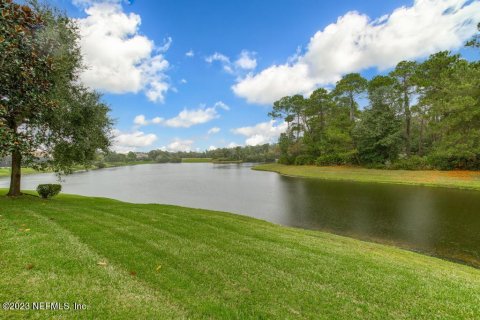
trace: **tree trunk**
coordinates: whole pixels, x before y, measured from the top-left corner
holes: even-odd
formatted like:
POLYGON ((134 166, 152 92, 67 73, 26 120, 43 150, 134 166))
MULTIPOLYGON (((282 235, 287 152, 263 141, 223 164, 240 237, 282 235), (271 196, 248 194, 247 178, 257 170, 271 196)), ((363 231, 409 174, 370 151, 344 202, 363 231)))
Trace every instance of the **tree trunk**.
POLYGON ((354 98, 353 93, 350 93, 350 121, 354 122, 355 120, 355 102, 354 98))
POLYGON ((7 195, 10 196, 20 196, 21 194, 20 188, 21 186, 21 166, 22 156, 20 152, 21 151, 16 150, 12 152, 11 178, 10 183, 10 187, 9 191, 7 195))
POLYGON ((407 88, 405 88, 404 97, 404 107, 406 126, 405 130, 406 146, 406 154, 408 158, 411 154, 411 115, 409 97, 408 98, 407 88))
POLYGON ((421 121, 419 137, 419 148, 418 150, 419 156, 423 156, 423 135, 425 123, 424 122, 424 118, 422 114, 421 119, 421 121))

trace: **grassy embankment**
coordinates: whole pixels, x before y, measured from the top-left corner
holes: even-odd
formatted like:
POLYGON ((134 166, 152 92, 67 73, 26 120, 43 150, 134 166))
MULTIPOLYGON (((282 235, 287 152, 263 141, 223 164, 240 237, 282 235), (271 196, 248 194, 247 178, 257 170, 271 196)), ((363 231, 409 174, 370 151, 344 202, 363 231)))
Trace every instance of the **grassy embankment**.
MULTIPOLYGON (((0 178, 3 177, 9 177, 11 173, 11 169, 9 168, 1 167, 0 170, 0 178)), ((22 168, 22 174, 28 174, 37 173, 39 172, 31 168, 22 168)))
MULTIPOLYGON (((128 166, 146 164, 151 164, 156 162, 150 161, 136 161, 134 162, 105 162, 105 168, 128 166)), ((28 168, 22 168, 22 175, 34 174, 38 173, 47 172, 51 172, 49 171, 38 171, 34 169, 30 168, 26 167, 28 168)), ((2 167, 1 169, 0 167, 0 178, 10 176, 11 169, 9 168, 2 167)), ((74 171, 80 171, 87 170, 86 168, 81 166, 74 167, 74 171)), ((89 168, 87 169, 89 170, 95 170, 100 168, 93 166, 89 168)))
POLYGON ((208 163, 212 162, 212 158, 182 158, 182 163, 208 163))
POLYGON ((419 171, 397 170, 384 170, 337 166, 328 167, 310 166, 290 166, 279 164, 264 164, 253 167, 254 170, 278 172, 282 175, 309 178, 314 178, 332 180, 341 180, 363 182, 371 182, 401 184, 456 188, 480 190, 480 172, 474 171, 443 171, 427 170, 419 171))
POLYGON ((359 318, 472 319, 480 314, 480 270, 400 249, 319 232, 283 227, 246 217, 225 213, 163 205, 142 205, 125 203, 108 199, 63 195, 51 200, 43 200, 32 196, 10 199, 3 196, 6 191, 0 191, 0 270, 0 301, 49 301, 87 304, 87 311, 0 311, 0 318, 23 318, 29 316, 37 318, 72 317, 89 319, 234 318, 279 318, 352 319, 359 318))

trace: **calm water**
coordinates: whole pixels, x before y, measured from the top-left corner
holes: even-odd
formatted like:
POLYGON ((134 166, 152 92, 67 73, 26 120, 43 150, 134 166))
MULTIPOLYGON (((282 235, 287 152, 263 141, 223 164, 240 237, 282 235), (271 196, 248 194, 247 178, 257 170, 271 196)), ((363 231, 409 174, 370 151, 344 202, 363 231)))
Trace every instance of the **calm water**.
MULTIPOLYGON (((312 229, 326 230, 335 233, 362 239, 389 243, 430 254, 465 262, 480 267, 480 192, 450 189, 377 184, 323 181, 319 180, 284 177, 275 173, 254 171, 247 165, 176 164, 147 165, 113 168, 73 174, 64 178, 63 189, 65 193, 107 197, 137 203, 161 203, 225 211, 246 215, 284 225, 312 229)), ((56 177, 52 174, 42 174, 23 177, 23 189, 34 189, 39 183, 56 182, 56 177)), ((6 179, 1 179, 0 187, 8 186, 6 179)))

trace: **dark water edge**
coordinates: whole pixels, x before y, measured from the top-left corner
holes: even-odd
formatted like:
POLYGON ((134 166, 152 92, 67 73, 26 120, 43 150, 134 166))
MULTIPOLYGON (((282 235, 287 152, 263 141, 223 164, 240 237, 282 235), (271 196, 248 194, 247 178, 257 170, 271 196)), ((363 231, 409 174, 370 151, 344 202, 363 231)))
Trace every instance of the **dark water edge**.
MULTIPOLYGON (((287 226, 323 231, 367 241, 382 243, 480 268, 480 195, 478 191, 403 185, 309 179, 283 176, 276 173, 252 170, 250 164, 156 164, 113 168, 77 173, 64 178, 63 192, 88 196, 98 196, 136 203, 160 203, 222 211, 245 215, 287 226)), ((35 189, 39 183, 56 182, 54 174, 40 174, 23 177, 23 189, 35 189)), ((8 187, 8 179, 0 179, 0 187, 8 187)))

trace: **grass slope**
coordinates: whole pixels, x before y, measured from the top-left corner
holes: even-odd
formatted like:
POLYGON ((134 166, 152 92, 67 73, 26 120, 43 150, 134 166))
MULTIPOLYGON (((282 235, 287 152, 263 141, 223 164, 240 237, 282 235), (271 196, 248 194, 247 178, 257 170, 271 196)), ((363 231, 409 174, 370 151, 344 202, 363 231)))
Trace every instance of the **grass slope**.
POLYGON ((343 180, 363 182, 392 183, 397 184, 420 185, 430 186, 480 190, 480 172, 474 171, 440 171, 428 170, 420 171, 398 170, 383 170, 354 167, 333 166, 329 167, 284 165, 275 163, 273 164, 264 164, 253 167, 254 170, 275 172, 289 176, 324 179, 331 180, 343 180))
POLYGON ((0 311, 0 318, 62 318, 66 316, 89 319, 134 319, 199 318, 244 319, 248 318, 383 319, 390 318, 459 319, 474 318, 480 314, 480 270, 387 246, 369 243, 324 233, 283 227, 246 217, 225 213, 163 205, 148 205, 130 204, 107 199, 62 195, 49 201, 30 196, 13 199, 0 196, 0 301, 48 301, 85 303, 89 309, 82 311, 0 311))

